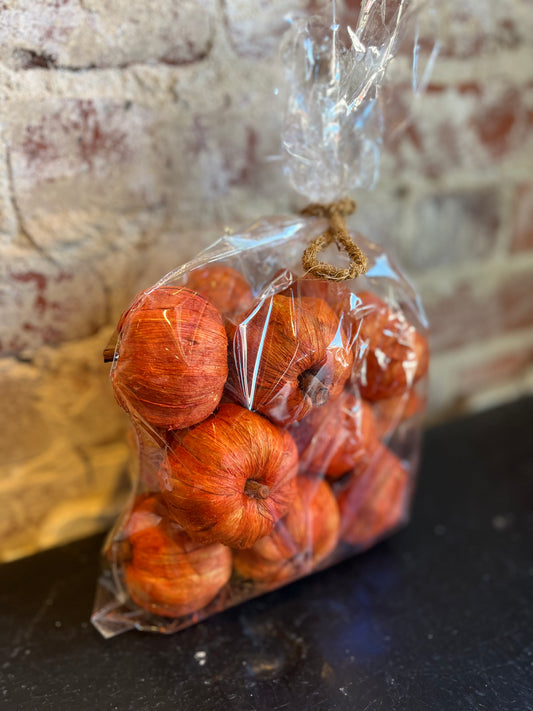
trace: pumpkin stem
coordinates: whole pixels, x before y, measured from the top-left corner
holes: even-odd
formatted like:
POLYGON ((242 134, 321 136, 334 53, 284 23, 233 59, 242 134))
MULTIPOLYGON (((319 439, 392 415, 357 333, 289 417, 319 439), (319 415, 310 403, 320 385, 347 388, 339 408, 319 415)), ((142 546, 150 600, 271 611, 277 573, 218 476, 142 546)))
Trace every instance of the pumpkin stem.
POLYGON ((263 499, 267 499, 270 495, 270 488, 266 485, 260 484, 257 480, 249 479, 245 483, 244 493, 251 497, 263 499))
POLYGON ((104 363, 106 363, 111 362, 115 360, 115 347, 109 347, 105 349, 104 348, 103 355, 104 363))
POLYGON ((118 337, 117 329, 115 330, 110 339, 103 352, 104 363, 112 362, 112 361, 116 360, 116 348, 118 337))
POLYGON ((315 406, 319 407, 325 404, 329 398, 329 390, 309 369, 300 375, 298 379, 300 390, 309 397, 315 406))

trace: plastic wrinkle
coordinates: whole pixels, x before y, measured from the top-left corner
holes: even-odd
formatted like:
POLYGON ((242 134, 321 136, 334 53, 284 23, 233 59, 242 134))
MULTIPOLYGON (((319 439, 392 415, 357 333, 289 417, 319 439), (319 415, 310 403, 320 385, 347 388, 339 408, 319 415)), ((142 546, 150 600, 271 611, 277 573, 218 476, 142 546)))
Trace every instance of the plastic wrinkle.
POLYGON ((359 188, 371 188, 378 179, 381 148, 385 126, 388 134, 399 133, 405 126, 409 117, 395 106, 389 111, 389 98, 383 90, 388 78, 387 72, 400 44, 408 45, 412 54, 412 84, 414 93, 419 94, 426 89, 434 62, 439 50, 437 0, 365 0, 352 26, 347 27, 348 42, 344 44, 335 18, 317 17, 297 20, 283 39, 281 53, 285 74, 286 103, 282 139, 285 152, 285 171, 293 187, 312 202, 333 202, 359 188), (433 37, 433 46, 425 67, 420 60, 420 28, 422 23, 425 30, 424 38, 433 37))

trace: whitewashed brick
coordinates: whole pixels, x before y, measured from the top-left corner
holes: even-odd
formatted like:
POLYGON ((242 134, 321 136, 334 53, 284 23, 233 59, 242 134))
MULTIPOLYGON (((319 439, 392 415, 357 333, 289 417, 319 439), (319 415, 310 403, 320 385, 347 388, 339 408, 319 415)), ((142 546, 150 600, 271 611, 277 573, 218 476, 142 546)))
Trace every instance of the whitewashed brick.
POLYGON ((182 64, 200 60, 210 51, 214 28, 212 15, 215 0, 162 0, 155 6, 142 0, 84 0, 63 0, 59 2, 36 2, 32 0, 16 0, 4 4, 0 10, 0 60, 17 69, 61 67, 65 68, 118 67, 135 63, 153 63, 182 64))

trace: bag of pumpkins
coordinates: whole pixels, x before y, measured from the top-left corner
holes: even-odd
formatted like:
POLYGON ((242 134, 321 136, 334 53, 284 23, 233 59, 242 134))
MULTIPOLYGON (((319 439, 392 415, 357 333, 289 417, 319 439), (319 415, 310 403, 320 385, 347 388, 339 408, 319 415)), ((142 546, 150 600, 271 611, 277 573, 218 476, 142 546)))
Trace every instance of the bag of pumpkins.
MULTIPOLYGON (((323 66, 324 51, 354 71, 362 62, 345 48, 342 54, 336 33, 314 21, 297 23, 284 43, 291 87, 284 137, 285 147, 305 141, 318 153, 304 171, 296 150, 290 150, 286 168, 293 185, 311 199, 318 198, 296 217, 262 219, 240 234, 226 235, 201 254, 138 295, 118 321, 116 345, 110 354, 112 383, 118 404, 129 414, 135 451, 135 491, 106 542, 93 622, 106 638, 130 628, 174 632, 235 604, 288 583, 369 548, 408 522, 419 448, 420 416, 424 408, 428 352, 424 317, 416 292, 383 250, 346 225, 355 203, 338 195, 366 183, 375 166, 369 152, 380 113, 376 78, 363 103, 340 120, 341 135, 361 162, 348 170, 326 139, 319 145, 308 120, 317 101, 323 118, 331 81, 307 75, 300 56, 305 40, 312 39, 317 66, 323 66), (309 105, 307 124, 295 125, 301 118, 303 96, 309 105), (361 129, 360 116, 366 106, 368 123, 361 129), (311 173, 320 165, 320 181, 311 173), (290 107, 299 97, 299 111, 290 107)), ((403 18, 399 11, 388 22, 389 55, 381 47, 377 62, 389 61, 399 40, 403 18)), ((360 44, 368 31, 358 25, 360 44)), ((378 12, 382 3, 365 3, 378 12)), ((386 22, 380 13, 372 22, 386 22)))

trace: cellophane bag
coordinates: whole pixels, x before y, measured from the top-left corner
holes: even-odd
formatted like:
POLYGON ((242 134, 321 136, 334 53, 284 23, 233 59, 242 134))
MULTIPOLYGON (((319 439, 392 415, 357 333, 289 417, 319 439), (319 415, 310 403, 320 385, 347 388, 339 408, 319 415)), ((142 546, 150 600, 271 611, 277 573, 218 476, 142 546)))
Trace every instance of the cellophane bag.
POLYGON ((111 379, 117 401, 130 417, 134 487, 128 504, 107 539, 92 622, 106 638, 132 628, 172 633, 222 610, 364 551, 408 522, 419 452, 420 416, 424 409, 428 355, 424 315, 416 292, 385 252, 345 223, 354 203, 341 197, 355 187, 369 187, 375 179, 384 116, 379 94, 386 68, 418 7, 367 0, 347 46, 340 44, 337 28, 316 19, 295 22, 282 47, 289 80, 283 141, 287 152, 286 171, 293 186, 309 199, 320 201, 297 216, 262 218, 242 232, 224 236, 190 262, 174 270, 136 297, 117 324, 118 338, 111 357, 111 379))

